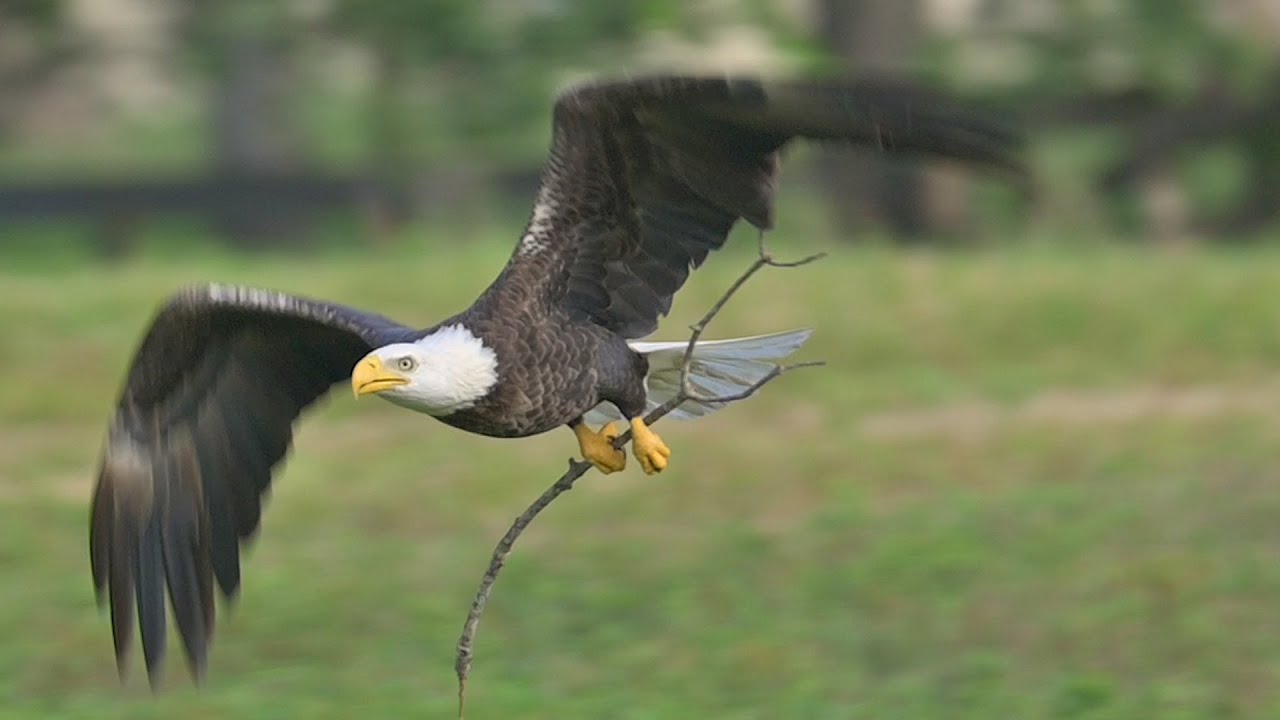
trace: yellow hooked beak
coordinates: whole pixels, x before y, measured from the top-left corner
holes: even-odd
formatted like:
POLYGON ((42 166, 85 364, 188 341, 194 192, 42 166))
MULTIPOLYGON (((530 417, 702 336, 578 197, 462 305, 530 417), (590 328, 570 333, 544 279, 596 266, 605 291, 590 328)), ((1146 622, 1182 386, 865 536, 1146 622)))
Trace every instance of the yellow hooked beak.
POLYGON ((410 382, 407 378, 384 366, 383 361, 379 357, 371 355, 361 360, 352 371, 351 382, 354 395, 358 398, 364 395, 378 393, 391 388, 405 385, 410 382))

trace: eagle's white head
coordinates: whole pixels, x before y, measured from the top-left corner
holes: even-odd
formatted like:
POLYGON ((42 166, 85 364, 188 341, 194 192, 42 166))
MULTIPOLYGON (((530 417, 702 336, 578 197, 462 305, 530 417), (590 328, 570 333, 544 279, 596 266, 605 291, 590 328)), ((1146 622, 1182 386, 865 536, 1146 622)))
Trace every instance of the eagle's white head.
POLYGON ((443 327, 414 342, 392 344, 375 349, 358 362, 351 375, 353 391, 357 397, 369 394, 376 394, 398 405, 434 416, 443 416, 472 407, 491 390, 498 380, 496 353, 464 325, 456 324, 443 327))

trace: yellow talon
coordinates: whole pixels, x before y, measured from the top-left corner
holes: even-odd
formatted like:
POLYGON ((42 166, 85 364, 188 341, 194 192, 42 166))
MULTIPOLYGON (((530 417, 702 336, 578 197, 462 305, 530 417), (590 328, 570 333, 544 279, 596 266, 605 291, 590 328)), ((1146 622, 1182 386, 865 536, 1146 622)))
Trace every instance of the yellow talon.
POLYGON ((632 441, 634 454, 647 474, 653 474, 663 471, 667 466, 671 451, 656 433, 650 430, 642 418, 636 417, 631 420, 632 441))
POLYGON ((613 447, 612 443, 620 434, 613 422, 604 425, 598 433, 591 430, 583 423, 574 426, 573 430, 578 440, 583 458, 589 462, 601 472, 605 474, 623 470, 626 463, 626 457, 624 452, 613 447))

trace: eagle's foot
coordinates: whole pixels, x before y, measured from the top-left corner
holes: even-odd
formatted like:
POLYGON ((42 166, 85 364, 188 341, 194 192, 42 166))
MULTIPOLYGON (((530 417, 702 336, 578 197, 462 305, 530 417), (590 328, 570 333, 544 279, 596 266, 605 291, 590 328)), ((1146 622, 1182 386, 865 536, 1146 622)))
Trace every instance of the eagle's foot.
POLYGON ((597 432, 591 430, 583 422, 572 428, 578 440, 583 458, 604 474, 620 471, 625 468, 626 456, 622 450, 613 447, 612 443, 620 434, 613 422, 605 425, 597 432))
POLYGON ((653 474, 663 471, 667 466, 671 451, 658 435, 649 429, 642 418, 636 417, 630 421, 632 433, 632 442, 634 454, 647 474, 653 474))

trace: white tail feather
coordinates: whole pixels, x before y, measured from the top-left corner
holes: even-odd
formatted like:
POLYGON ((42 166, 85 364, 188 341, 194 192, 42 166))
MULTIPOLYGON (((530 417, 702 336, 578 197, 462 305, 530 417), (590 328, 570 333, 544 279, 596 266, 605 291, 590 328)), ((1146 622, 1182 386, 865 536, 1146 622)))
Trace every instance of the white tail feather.
MULTIPOLYGON (((775 361, 786 357, 802 346, 812 334, 811 328, 767 335, 714 341, 700 341, 695 347, 690 368, 690 382, 700 394, 711 396, 726 396, 743 392, 765 377, 776 365, 775 361)), ((633 341, 628 343, 633 350, 646 356, 649 362, 649 371, 646 378, 647 398, 646 413, 679 394, 680 388, 680 371, 688 342, 645 342, 633 341)), ((724 403, 711 403, 689 400, 670 413, 670 418, 689 419, 703 416, 723 407, 724 403)), ((586 422, 595 425, 623 419, 616 407, 610 403, 601 403, 585 415, 586 422)))

